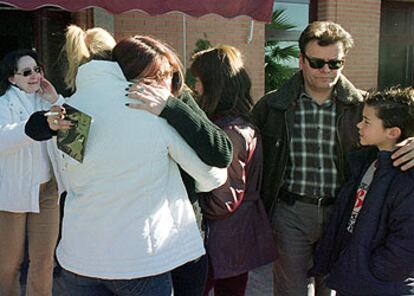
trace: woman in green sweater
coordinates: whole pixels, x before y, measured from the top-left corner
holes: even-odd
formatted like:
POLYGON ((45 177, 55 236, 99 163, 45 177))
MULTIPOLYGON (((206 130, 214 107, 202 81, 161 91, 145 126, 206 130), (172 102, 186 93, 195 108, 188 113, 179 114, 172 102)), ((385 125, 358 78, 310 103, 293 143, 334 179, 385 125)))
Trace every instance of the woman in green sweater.
MULTIPOLYGON (((183 84, 184 78, 181 64, 174 51, 161 41, 145 36, 135 36, 120 41, 113 50, 113 59, 119 63, 127 79, 132 79, 140 75, 139 69, 146 69, 148 65, 157 60, 167 59, 174 68, 174 74, 170 85, 161 81, 157 81, 156 77, 150 80, 142 80, 130 87, 128 97, 141 101, 136 104, 126 104, 129 108, 145 110, 166 119, 170 125, 174 127, 197 154, 203 162, 209 165, 222 168, 229 166, 232 160, 232 144, 225 132, 212 123, 194 100, 189 89, 183 84), (129 44, 128 54, 125 54, 125 50, 120 50, 125 44, 129 44)), ((194 261, 187 263, 171 272, 173 281, 174 295, 179 296, 193 296, 202 295, 206 281, 208 265, 206 255, 194 261)), ((202 235, 203 231, 201 224, 202 218, 198 198, 195 191, 194 180, 181 169, 181 174, 190 200, 193 206, 197 221, 202 235)), ((143 74, 146 70, 141 70, 143 74)))

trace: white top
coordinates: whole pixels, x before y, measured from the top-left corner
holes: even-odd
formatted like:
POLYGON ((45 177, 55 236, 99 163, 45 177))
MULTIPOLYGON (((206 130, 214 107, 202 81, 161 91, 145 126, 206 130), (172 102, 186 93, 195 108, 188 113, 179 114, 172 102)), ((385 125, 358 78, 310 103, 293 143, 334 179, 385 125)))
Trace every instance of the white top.
POLYGON ((12 212, 39 212, 39 185, 46 182, 51 179, 50 162, 46 150, 46 143, 42 142, 36 142, 27 136, 24 131, 25 125, 28 119, 33 112, 41 110, 46 110, 50 108, 50 104, 41 98, 36 94, 28 94, 16 87, 11 86, 4 95, 0 97, 0 210, 12 212))
POLYGON ((62 153, 60 162, 68 193, 65 204, 65 213, 63 223, 63 235, 57 250, 57 256, 62 267, 72 272, 85 276, 108 279, 130 279, 160 274, 197 258, 205 253, 193 210, 180 175, 177 163, 196 179, 198 190, 209 191, 221 185, 226 180, 226 170, 213 168, 205 165, 172 127, 163 119, 144 111, 128 109, 125 105, 129 100, 125 96, 125 89, 128 85, 117 63, 105 61, 92 61, 79 68, 76 82, 77 92, 66 102, 92 116, 93 120, 87 144, 85 157, 82 164, 62 153))

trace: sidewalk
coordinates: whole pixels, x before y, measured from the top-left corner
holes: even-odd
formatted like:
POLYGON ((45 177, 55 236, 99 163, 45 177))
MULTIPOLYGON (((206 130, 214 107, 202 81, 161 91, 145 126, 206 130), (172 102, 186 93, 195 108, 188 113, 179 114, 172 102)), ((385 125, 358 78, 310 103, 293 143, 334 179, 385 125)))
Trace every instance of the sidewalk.
POLYGON ((272 281, 272 264, 269 264, 254 270, 249 273, 248 285, 247 287, 246 296, 273 296, 272 281))

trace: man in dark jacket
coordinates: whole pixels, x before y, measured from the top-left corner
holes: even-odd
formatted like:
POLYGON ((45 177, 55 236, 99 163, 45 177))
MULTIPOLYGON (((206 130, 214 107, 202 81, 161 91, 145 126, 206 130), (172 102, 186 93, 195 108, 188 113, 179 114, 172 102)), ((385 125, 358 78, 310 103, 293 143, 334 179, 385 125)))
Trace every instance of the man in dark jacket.
MULTIPOLYGON (((274 295, 283 296, 302 296, 315 286, 316 295, 330 295, 330 290, 325 288, 317 278, 313 284, 307 273, 313 262, 313 249, 321 234, 330 212, 338 190, 347 178, 346 154, 358 148, 358 133, 356 125, 360 120, 363 100, 365 93, 355 88, 342 74, 346 54, 353 45, 352 36, 339 25, 331 22, 313 22, 302 33, 299 40, 300 53, 299 58, 300 71, 279 89, 264 96, 253 109, 253 117, 262 134, 264 158, 264 167, 262 197, 273 224, 280 257, 274 265, 274 295)), ((413 166, 413 143, 401 149, 398 154, 405 154, 396 164, 409 160, 404 169, 413 166)))

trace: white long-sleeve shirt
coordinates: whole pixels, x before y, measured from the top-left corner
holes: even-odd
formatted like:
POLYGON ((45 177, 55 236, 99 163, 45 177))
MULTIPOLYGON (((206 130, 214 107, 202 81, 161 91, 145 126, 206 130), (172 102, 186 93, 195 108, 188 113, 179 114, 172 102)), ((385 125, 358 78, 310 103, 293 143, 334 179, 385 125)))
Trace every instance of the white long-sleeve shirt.
POLYGON ((68 194, 66 199, 62 238, 57 250, 58 259, 63 268, 75 273, 86 276, 109 279, 126 279, 144 277, 159 274, 173 269, 204 254, 203 243, 196 224, 194 213, 181 178, 178 164, 196 180, 199 191, 209 191, 223 183, 226 178, 226 171, 207 166, 198 158, 196 154, 171 126, 163 119, 144 111, 128 109, 124 104, 129 101, 124 94, 124 90, 128 85, 117 63, 104 61, 92 61, 79 68, 77 79, 77 91, 67 103, 92 116, 93 120, 86 148, 85 158, 82 164, 62 153, 60 159, 61 173, 65 178, 68 194))

